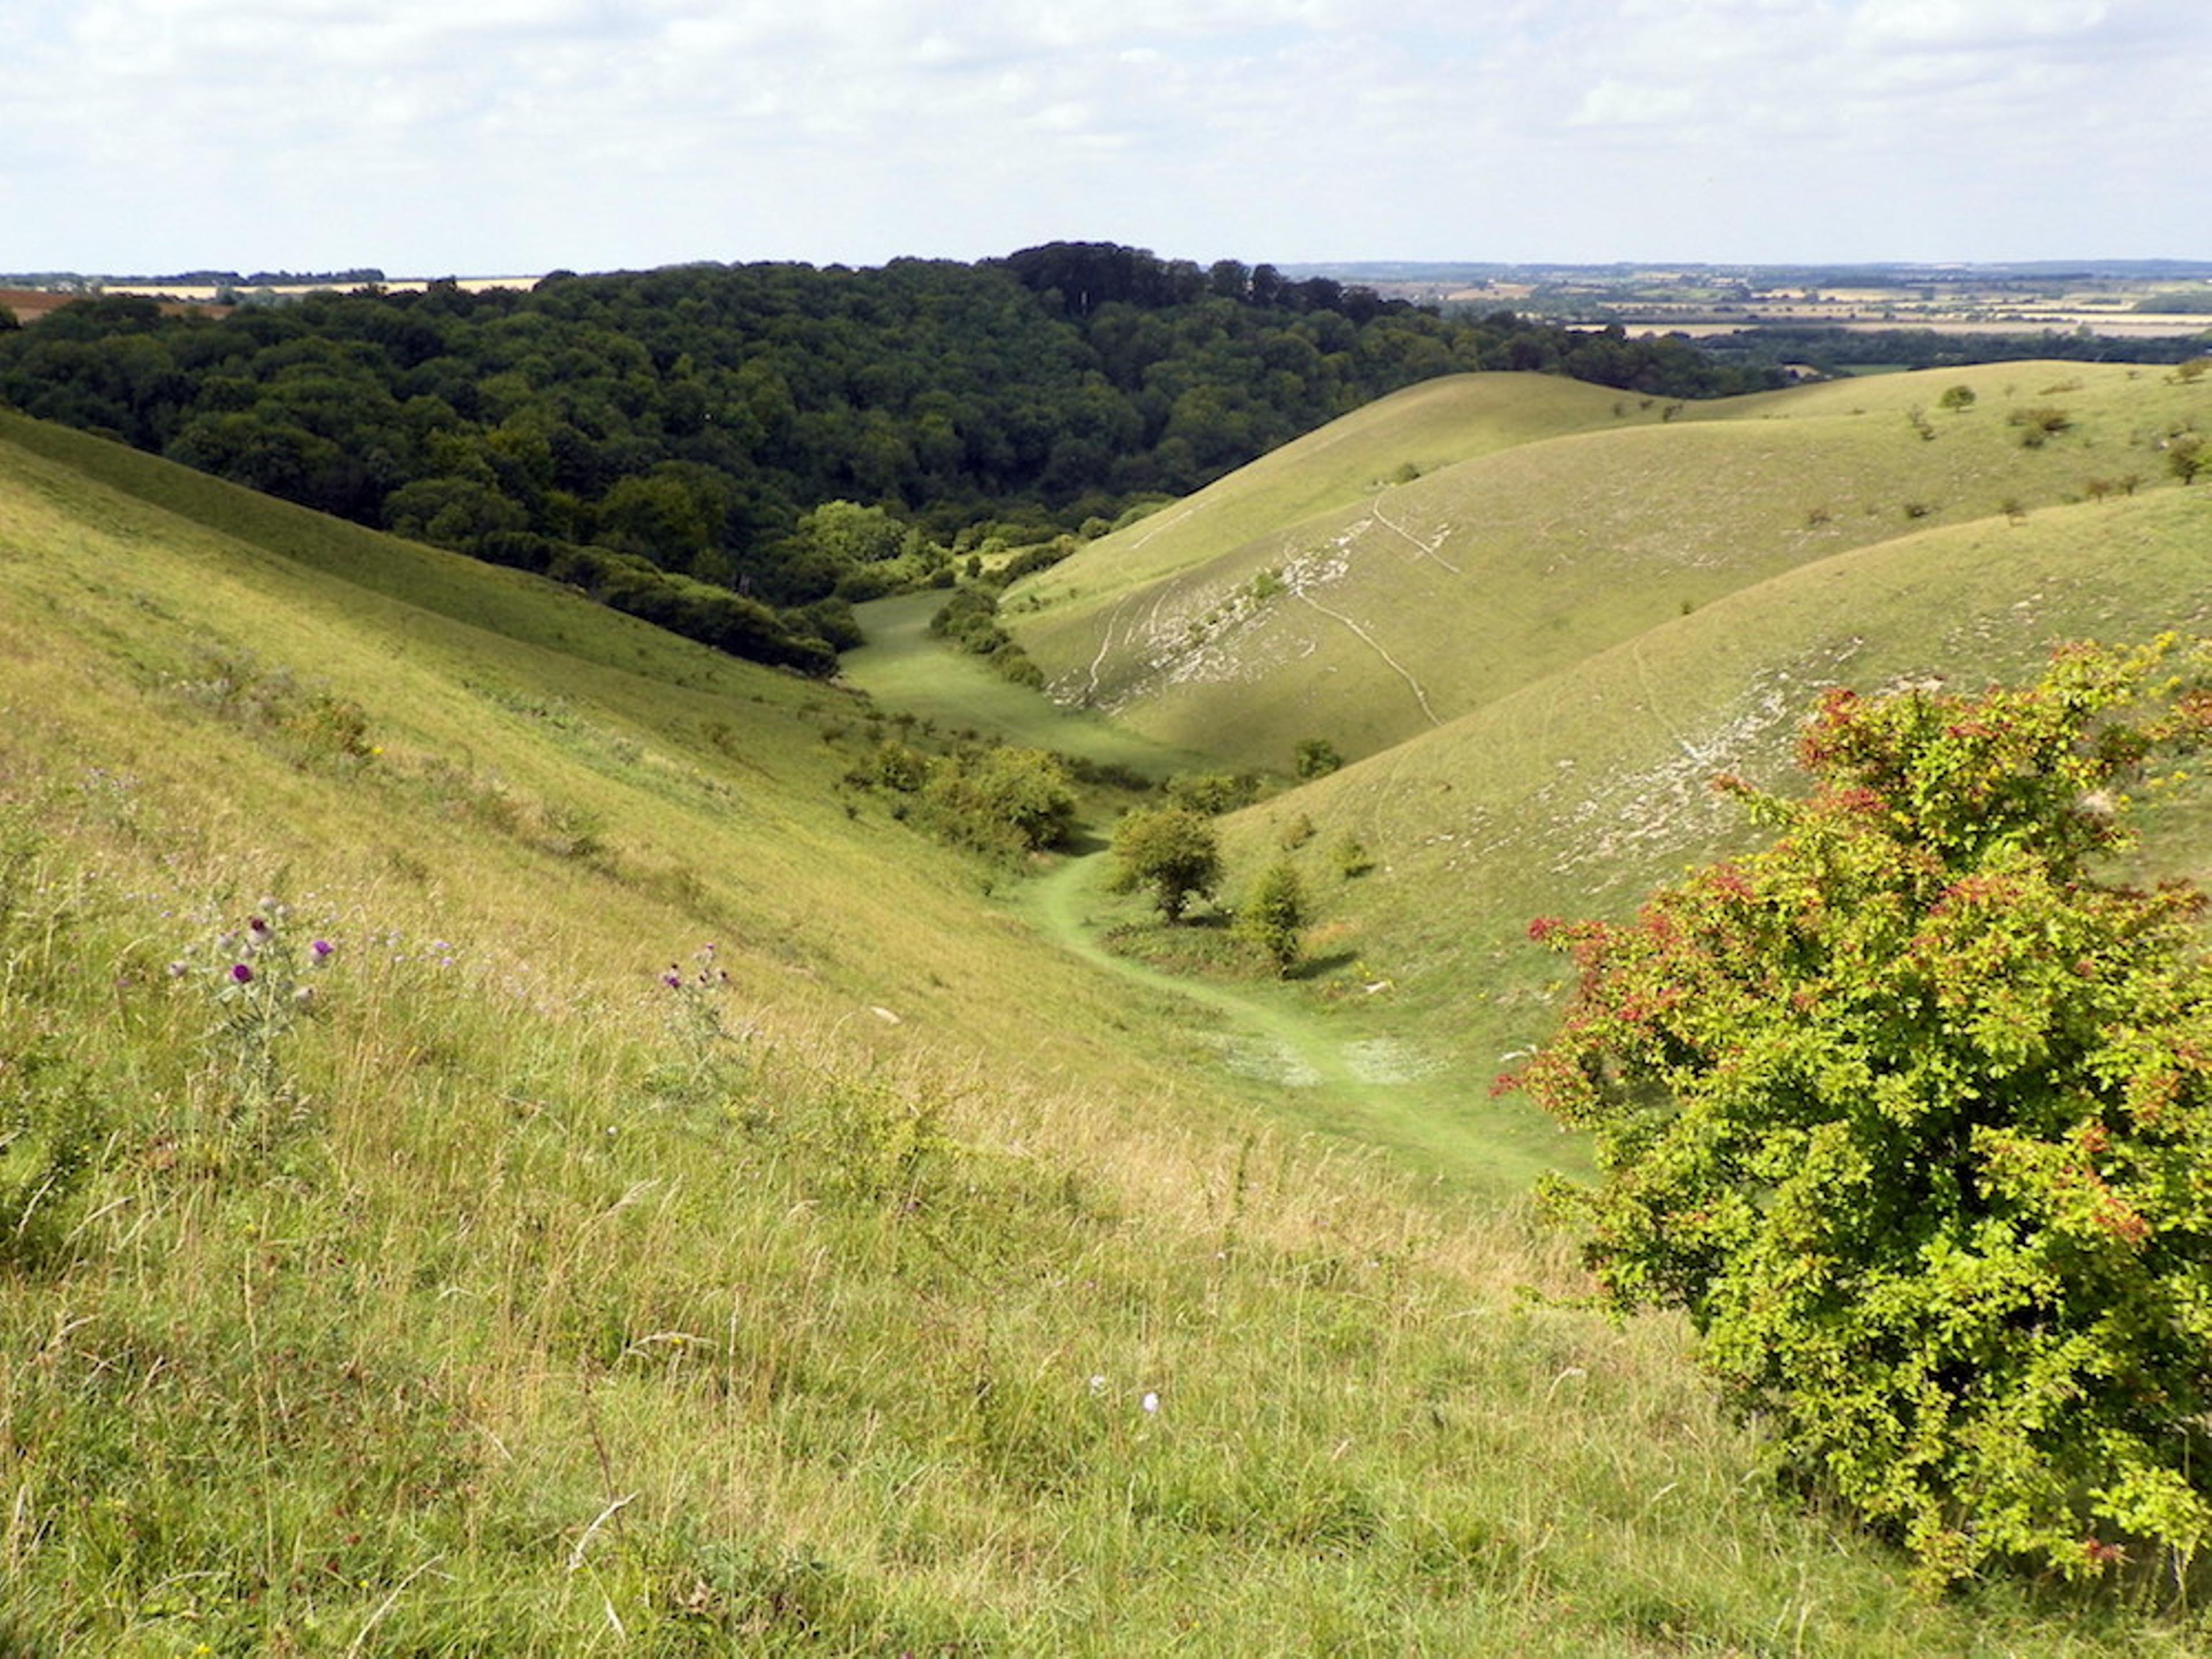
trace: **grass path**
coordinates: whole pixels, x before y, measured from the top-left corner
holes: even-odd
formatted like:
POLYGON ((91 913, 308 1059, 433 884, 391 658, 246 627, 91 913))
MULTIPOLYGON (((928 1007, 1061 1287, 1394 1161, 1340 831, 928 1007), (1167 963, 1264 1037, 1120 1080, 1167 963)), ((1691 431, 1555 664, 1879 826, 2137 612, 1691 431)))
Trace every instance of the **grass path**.
MULTIPOLYGON (((1493 1192, 1520 1191, 1540 1169, 1579 1166, 1574 1146, 1525 1109, 1490 1101, 1489 1078, 1447 1068, 1395 1029, 1389 997, 1331 1005, 1310 984, 1226 983, 1168 973, 1107 950, 1097 936, 1102 921, 1132 907, 1104 891, 1102 855, 1074 857, 1006 891, 1017 915, 1064 950, 1131 987, 1158 1027, 1152 1039, 1169 1049, 1194 1054, 1256 1108, 1287 1124, 1379 1148, 1410 1166, 1456 1185, 1493 1192)), ((1071 711, 1012 684, 928 634, 926 625, 944 596, 932 593, 876 601, 860 609, 870 644, 843 658, 843 673, 889 711, 911 713, 950 727, 971 727, 1002 740, 1122 763, 1155 777, 1219 763, 1165 748, 1088 711, 1071 711)))
POLYGON ((1374 1146, 1450 1186, 1500 1194, 1520 1192, 1542 1169, 1580 1167, 1572 1146, 1535 1120, 1508 1117, 1487 1098, 1488 1080, 1445 1066, 1393 1031, 1387 1003, 1341 1008, 1318 1006, 1297 987, 1225 983, 1171 974, 1108 950, 1098 937, 1101 916, 1119 902, 1103 892, 1104 854, 1073 858, 1015 890, 1014 908, 1041 933, 1094 967, 1118 976, 1161 1007, 1186 1044, 1216 1052, 1219 1066, 1252 1103, 1286 1124, 1374 1146))

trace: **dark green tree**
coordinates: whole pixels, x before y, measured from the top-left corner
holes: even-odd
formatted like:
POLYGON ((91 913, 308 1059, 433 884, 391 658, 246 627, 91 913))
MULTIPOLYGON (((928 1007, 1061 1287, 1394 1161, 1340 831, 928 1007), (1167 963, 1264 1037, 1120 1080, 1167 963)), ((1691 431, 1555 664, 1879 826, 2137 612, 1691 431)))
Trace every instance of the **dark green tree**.
POLYGON ((1109 887, 1119 893, 1148 887, 1161 914, 1171 923, 1180 921, 1193 899, 1212 895, 1223 873, 1218 841, 1212 823, 1203 815, 1184 806, 1142 807, 1124 816, 1116 827, 1111 842, 1109 887))

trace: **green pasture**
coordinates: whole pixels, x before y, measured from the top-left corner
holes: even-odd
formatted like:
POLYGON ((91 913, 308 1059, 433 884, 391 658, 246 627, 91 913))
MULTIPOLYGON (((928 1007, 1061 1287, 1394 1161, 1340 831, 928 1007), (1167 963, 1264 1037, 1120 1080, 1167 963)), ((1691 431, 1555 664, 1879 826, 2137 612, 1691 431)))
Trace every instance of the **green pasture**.
POLYGON ((1009 744, 1058 751, 1102 765, 1118 766, 1157 781, 1181 770, 1204 769, 1209 757, 1192 750, 1176 750, 1100 718, 1060 708, 1033 690, 1013 684, 979 658, 952 651, 929 632, 928 623, 945 602, 946 594, 933 591, 876 600, 855 608, 868 642, 841 658, 841 678, 868 696, 879 708, 932 721, 941 732, 977 732, 1009 744))
MULTIPOLYGON (((1899 1553, 1769 1473, 1757 1431, 1719 1414, 1672 1320, 1610 1323, 1579 1309, 1572 1249, 1498 1189, 1547 1157, 1535 1126, 1449 1116, 1476 1089, 1514 964, 1489 927, 1510 910, 1616 901, 1645 868, 1708 842, 1602 842, 1607 795, 1768 665, 1867 672, 1923 665, 1882 607, 1972 632, 1960 538, 1984 538, 1990 568, 2035 554, 2051 612, 2005 641, 2129 605, 2064 586, 2069 527, 2092 527, 2178 586, 2202 501, 2177 491, 1961 530, 1837 562, 1740 592, 1492 701, 1457 754, 1413 744, 1259 807, 1230 827, 1240 870, 1309 812, 1316 852, 1356 828, 1378 867, 1327 890, 1309 978, 1189 989, 1100 957, 1091 864, 992 866, 939 846, 839 781, 896 715, 898 675, 937 719, 1073 744, 1033 702, 1000 705, 895 626, 854 670, 869 698, 713 657, 546 585, 285 510, 94 441, 9 421, 0 435, 0 1642, 8 1654, 2142 1654, 2202 1652, 2205 1623, 2146 1578, 2094 1595, 1999 1580, 1936 1602, 1909 1589, 1899 1553), (1473 833, 1431 796, 1489 792, 1490 829, 1532 843, 1449 862, 1437 836, 1473 833), (1319 1075, 1295 1086, 1230 1063, 1255 1030, 1319 1075), (1456 1057, 1392 1095, 1361 1043, 1456 1057)), ((1516 1031, 1546 1017, 1534 988, 1509 1007, 1516 1031)))
MULTIPOLYGON (((2121 366, 2015 363, 1811 386, 1680 409, 1679 416, 1498 447, 1334 510, 1252 532, 1241 523, 1206 556, 1098 606, 1027 609, 1027 584, 1010 594, 1003 614, 1063 702, 1098 708, 1160 741, 1207 747, 1239 764, 1281 767, 1302 739, 1324 737, 1348 757, 1376 754, 1737 591, 1842 554, 1946 526, 2019 520, 2069 503, 2176 489, 2160 447, 2170 431, 2212 425, 2212 388, 2121 366), (2030 423, 2052 410, 2065 424, 2029 445, 2030 423), (1965 409, 1944 408, 1943 394, 1962 386, 1975 395, 1965 409)), ((1069 585, 1114 556, 1103 542, 1052 573, 1069 585)))

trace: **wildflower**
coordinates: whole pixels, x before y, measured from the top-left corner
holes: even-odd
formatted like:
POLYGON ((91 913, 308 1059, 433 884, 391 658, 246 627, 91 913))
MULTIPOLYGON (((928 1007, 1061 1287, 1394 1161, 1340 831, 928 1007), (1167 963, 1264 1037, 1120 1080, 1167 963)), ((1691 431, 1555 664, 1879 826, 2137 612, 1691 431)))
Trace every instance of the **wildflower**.
POLYGON ((257 936, 265 935, 269 931, 270 924, 264 918, 257 915, 250 919, 248 927, 251 933, 257 936))
POLYGON ((252 982, 254 977, 253 969, 248 964, 242 962, 234 965, 230 971, 230 975, 234 981, 241 985, 252 982))
POLYGON ((313 955, 317 961, 323 960, 333 952, 335 946, 325 939, 317 939, 312 944, 310 948, 313 955))
POLYGON ((1142 1396, 1141 1406, 1143 1411, 1149 1414, 1157 1414, 1160 1406, 1159 1397, 1156 1392, 1148 1391, 1142 1396))
POLYGON ((310 1005, 313 1002, 315 994, 313 986, 300 986, 295 992, 293 999, 295 1003, 303 1006, 310 1005))
POLYGON ((1099 1395, 1106 1388, 1107 1379, 1102 1375, 1093 1375, 1089 1380, 1089 1391, 1094 1395, 1099 1395))

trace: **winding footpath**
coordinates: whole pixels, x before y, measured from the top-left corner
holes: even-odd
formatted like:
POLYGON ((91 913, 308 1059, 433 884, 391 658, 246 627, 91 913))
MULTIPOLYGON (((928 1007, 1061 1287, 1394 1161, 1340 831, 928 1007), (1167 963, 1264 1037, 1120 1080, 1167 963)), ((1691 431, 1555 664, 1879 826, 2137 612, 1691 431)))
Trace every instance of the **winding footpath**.
POLYGON ((1220 984, 1172 975, 1110 951, 1095 936, 1088 909, 1095 903, 1106 854, 1073 859, 1024 887, 1021 903, 1045 934, 1083 959, 1161 995, 1199 1005, 1222 1017, 1234 1045, 1245 1050, 1275 1079, 1291 1085, 1355 1093, 1373 1085, 1352 1061, 1343 1042, 1295 1008, 1220 984))

